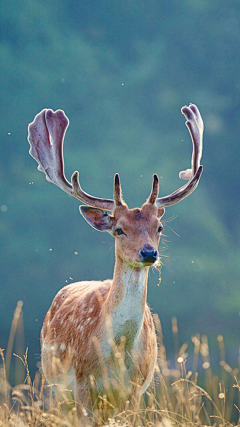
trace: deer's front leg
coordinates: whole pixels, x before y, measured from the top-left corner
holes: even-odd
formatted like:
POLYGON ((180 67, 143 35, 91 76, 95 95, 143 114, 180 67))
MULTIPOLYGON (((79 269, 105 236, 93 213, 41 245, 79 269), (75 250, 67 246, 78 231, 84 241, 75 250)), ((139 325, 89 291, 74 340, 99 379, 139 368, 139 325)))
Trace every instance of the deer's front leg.
POLYGON ((88 387, 86 383, 80 383, 76 382, 75 397, 75 403, 77 414, 78 419, 80 422, 80 426, 84 426, 86 423, 86 417, 88 402, 88 387))

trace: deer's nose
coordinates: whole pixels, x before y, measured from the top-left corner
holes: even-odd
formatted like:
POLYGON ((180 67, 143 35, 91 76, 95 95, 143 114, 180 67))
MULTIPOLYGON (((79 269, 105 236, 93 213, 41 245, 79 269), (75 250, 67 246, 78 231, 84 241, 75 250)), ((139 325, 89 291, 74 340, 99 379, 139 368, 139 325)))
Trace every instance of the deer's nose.
POLYGON ((158 257, 158 251, 152 246, 147 244, 143 246, 140 251, 140 255, 141 255, 142 259, 141 261, 148 263, 153 263, 157 261, 158 257))

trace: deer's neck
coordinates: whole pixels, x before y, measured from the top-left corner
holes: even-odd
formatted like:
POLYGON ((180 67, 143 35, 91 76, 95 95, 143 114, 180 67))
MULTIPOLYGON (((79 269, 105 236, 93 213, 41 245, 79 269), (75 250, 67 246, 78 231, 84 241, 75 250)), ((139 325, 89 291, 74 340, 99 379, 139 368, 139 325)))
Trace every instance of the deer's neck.
POLYGON ((134 340, 136 340, 140 333, 142 327, 146 305, 147 291, 147 284, 149 268, 134 268, 117 257, 115 266, 112 286, 107 301, 107 317, 109 315, 114 337, 117 344, 121 337, 121 336, 125 336, 127 346, 132 347, 134 340))

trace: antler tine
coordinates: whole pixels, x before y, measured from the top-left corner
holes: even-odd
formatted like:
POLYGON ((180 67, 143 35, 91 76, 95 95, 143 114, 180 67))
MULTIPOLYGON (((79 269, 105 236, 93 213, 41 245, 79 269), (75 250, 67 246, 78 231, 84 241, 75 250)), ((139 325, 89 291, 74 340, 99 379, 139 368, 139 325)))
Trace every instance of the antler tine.
POLYGON ((123 205, 122 194, 120 179, 119 175, 117 172, 114 177, 114 198, 115 206, 119 206, 123 205))
POLYGON ((113 211, 115 204, 113 200, 98 198, 89 195, 82 190, 78 178, 79 174, 76 171, 72 176, 72 184, 66 179, 64 171, 63 146, 65 133, 70 122, 62 110, 58 110, 55 112, 50 109, 44 109, 37 115, 34 120, 29 126, 28 140, 30 145, 30 154, 38 163, 38 170, 44 172, 48 181, 53 183, 72 196, 91 206, 113 211))
POLYGON ((157 207, 164 207, 172 205, 182 200, 190 194, 195 190, 197 186, 203 170, 203 166, 200 166, 200 162, 202 155, 202 146, 203 128, 204 128, 202 119, 200 113, 198 109, 195 104, 190 104, 189 107, 187 106, 182 107, 181 112, 186 118, 186 125, 189 131, 192 140, 193 146, 192 156, 191 163, 191 169, 188 169, 179 173, 179 178, 189 180, 188 183, 181 187, 179 189, 167 196, 157 199, 156 202, 157 207))
POLYGON ((159 179, 157 174, 154 174, 153 176, 152 189, 149 197, 147 201, 147 202, 151 204, 155 204, 156 201, 158 196, 159 190, 159 179))

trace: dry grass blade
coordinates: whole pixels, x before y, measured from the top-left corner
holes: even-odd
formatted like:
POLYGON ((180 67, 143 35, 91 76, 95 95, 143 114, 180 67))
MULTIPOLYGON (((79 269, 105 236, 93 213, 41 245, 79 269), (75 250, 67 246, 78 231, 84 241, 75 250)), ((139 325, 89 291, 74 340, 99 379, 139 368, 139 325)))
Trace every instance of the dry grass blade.
MULTIPOLYGON (((193 348, 193 369, 188 371, 186 365, 186 353, 187 345, 179 346, 177 320, 173 319, 172 326, 176 349, 175 367, 171 369, 167 358, 162 336, 160 319, 154 315, 154 319, 158 334, 158 363, 154 382, 139 406, 133 401, 123 398, 128 395, 125 388, 124 343, 123 338, 118 346, 113 342, 113 349, 116 356, 116 364, 119 368, 119 375, 111 376, 106 366, 102 366, 104 373, 106 394, 100 394, 93 375, 90 379, 92 391, 89 407, 85 410, 86 426, 125 427, 199 427, 212 426, 231 427, 239 425, 240 416, 239 403, 240 397, 239 368, 232 369, 226 362, 223 339, 218 337, 220 352, 221 377, 216 377, 211 370, 207 337, 196 336, 192 338, 193 348), (199 362, 202 357, 202 370, 205 374, 205 382, 204 386, 197 384, 198 374, 197 369, 199 362), (123 407, 118 407, 119 396, 122 396, 123 407), (112 393, 112 382, 119 395, 112 393)), ((27 350, 22 357, 15 355, 21 362, 24 368, 26 377, 24 383, 11 387, 8 381, 4 350, 0 349, 1 364, 0 371, 0 427, 79 427, 77 419, 73 395, 70 390, 54 385, 45 385, 44 379, 38 372, 33 382, 30 376, 27 360, 27 350), (53 388, 58 388, 57 393, 53 394, 53 388)), ((96 351, 101 351, 96 341, 96 351)))

